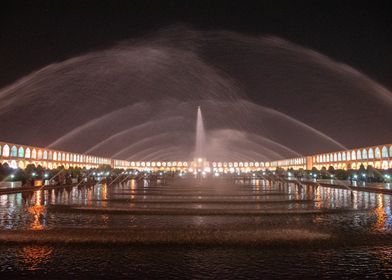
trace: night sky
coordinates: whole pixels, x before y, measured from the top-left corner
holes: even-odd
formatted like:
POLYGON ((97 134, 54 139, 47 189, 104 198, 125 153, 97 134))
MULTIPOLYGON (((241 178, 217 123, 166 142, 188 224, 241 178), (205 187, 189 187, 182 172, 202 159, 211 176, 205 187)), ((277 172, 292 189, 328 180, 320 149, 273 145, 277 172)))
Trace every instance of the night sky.
MULTIPOLYGON (((392 3, 388 1, 372 1, 358 3, 354 1, 269 1, 159 1, 83 1, 84 5, 76 4, 81 1, 25 1, 17 4, 4 4, 1 10, 0 51, 0 87, 10 86, 19 79, 50 64, 58 63, 90 53, 96 54, 65 68, 51 69, 42 74, 50 78, 34 78, 29 85, 20 85, 6 92, 0 92, 1 103, 0 120, 1 140, 98 154, 130 159, 138 151, 141 158, 178 156, 184 158, 191 145, 175 143, 179 136, 192 143, 193 108, 203 103, 207 131, 210 131, 211 149, 223 148, 215 157, 224 159, 226 150, 238 150, 238 156, 230 159, 253 158, 252 152, 264 160, 352 147, 392 142, 392 104, 391 100, 392 78, 392 3), (125 113, 130 119, 124 124, 114 118, 103 127, 89 128, 62 141, 57 139, 82 125, 107 113, 129 106, 134 106, 138 101, 143 103, 139 109, 131 108, 125 113), (159 110, 159 118, 180 118, 160 132, 161 124, 132 133, 96 149, 90 150, 95 144, 131 127, 154 121, 147 117, 159 110), (306 129, 298 129, 270 113, 266 108, 282 113, 312 127, 336 141, 332 142, 313 135, 306 129), (119 64, 119 52, 132 60, 128 65, 119 64), (269 139, 286 147, 282 149, 265 144, 269 139), (236 118, 238 123, 225 123, 219 119, 236 118), (378 86, 385 87, 377 97, 373 96, 378 86), (238 147, 248 142, 249 152, 238 147), (245 109, 233 109, 239 101, 245 109), (105 78, 111 86, 97 83, 105 78), (151 78, 154 88, 142 79, 151 78), (168 152, 158 153, 158 145, 168 152), (107 71, 98 73, 92 74, 98 68, 107 71), (235 139, 228 143, 220 138, 235 139), (99 52, 105 52, 104 59, 100 58, 99 52), (133 142, 136 146, 126 150, 133 142), (156 141, 144 141, 153 137, 156 141), (357 70, 363 74, 359 79, 357 70)), ((124 121, 125 116, 120 114, 119 120, 124 121)))

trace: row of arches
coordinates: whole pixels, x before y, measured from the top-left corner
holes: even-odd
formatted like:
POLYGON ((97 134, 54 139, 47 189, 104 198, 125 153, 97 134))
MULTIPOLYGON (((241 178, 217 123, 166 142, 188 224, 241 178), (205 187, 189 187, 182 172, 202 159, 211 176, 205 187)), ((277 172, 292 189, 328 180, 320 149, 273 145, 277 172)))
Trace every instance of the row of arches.
POLYGON ((32 164, 36 166, 42 166, 43 168, 54 169, 61 166, 64 166, 65 170, 71 167, 78 167, 82 168, 84 167, 88 169, 98 167, 98 165, 90 164, 73 163, 59 162, 38 161, 31 161, 21 160, 9 159, 7 160, 0 160, 1 165, 2 164, 6 164, 13 168, 19 168, 23 169, 27 167, 27 165, 32 164))
POLYGON ((360 149, 344 152, 339 152, 317 155, 313 157, 313 162, 318 163, 338 162, 345 161, 367 160, 370 159, 386 159, 392 157, 392 144, 391 146, 387 146, 366 148, 360 149))
MULTIPOLYGON (((212 162, 212 168, 235 168, 240 167, 250 168, 255 170, 259 168, 274 168, 278 167, 287 168, 298 168, 311 169, 312 166, 335 166, 340 169, 352 168, 356 170, 357 162, 371 164, 377 168, 391 168, 392 148, 392 144, 344 151, 313 155, 315 156, 293 158, 269 162, 212 162)), ((48 162, 55 162, 65 164, 70 166, 75 165, 81 166, 107 164, 117 168, 144 168, 177 167, 181 168, 186 167, 192 167, 192 162, 173 161, 161 162, 157 161, 147 162, 132 162, 121 160, 113 160, 106 158, 66 152, 50 150, 0 142, 0 159, 9 161, 15 160, 16 165, 21 165, 25 162, 35 161, 44 162, 48 166, 48 162)))
POLYGON ((155 162, 156 161, 150 162, 133 162, 133 160, 130 164, 130 167, 186 167, 188 166, 188 162, 180 162, 182 161, 177 162, 173 161, 174 162, 159 162, 161 161, 155 162))
POLYGON ((392 161, 385 160, 382 160, 378 161, 362 161, 346 163, 341 163, 321 164, 316 164, 312 166, 320 170, 323 168, 329 169, 327 168, 332 167, 335 169, 342 169, 346 170, 349 169, 358 170, 363 165, 366 169, 369 165, 377 169, 384 169, 384 170, 388 169, 392 169, 392 161))
POLYGON ((20 146, 9 144, 0 144, 0 158, 16 158, 38 160, 57 161, 61 161, 71 163, 82 163, 105 164, 112 164, 110 159, 93 156, 72 153, 56 151, 49 150, 43 149, 20 146))

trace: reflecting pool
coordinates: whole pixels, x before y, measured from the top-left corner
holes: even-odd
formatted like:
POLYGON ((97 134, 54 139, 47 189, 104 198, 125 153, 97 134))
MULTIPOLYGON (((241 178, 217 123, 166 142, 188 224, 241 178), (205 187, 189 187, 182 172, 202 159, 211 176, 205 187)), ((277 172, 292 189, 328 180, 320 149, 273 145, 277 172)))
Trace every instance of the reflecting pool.
POLYGON ((24 277, 51 276, 57 278, 83 278, 95 276, 117 278, 135 277, 206 278, 218 278, 244 279, 265 277, 272 278, 335 278, 392 277, 392 233, 391 198, 387 195, 321 187, 299 187, 289 184, 274 184, 261 180, 236 180, 219 178, 210 180, 176 179, 164 183, 132 180, 126 183, 109 186, 105 184, 87 187, 83 186, 4 195, 0 195, 0 275, 24 277))

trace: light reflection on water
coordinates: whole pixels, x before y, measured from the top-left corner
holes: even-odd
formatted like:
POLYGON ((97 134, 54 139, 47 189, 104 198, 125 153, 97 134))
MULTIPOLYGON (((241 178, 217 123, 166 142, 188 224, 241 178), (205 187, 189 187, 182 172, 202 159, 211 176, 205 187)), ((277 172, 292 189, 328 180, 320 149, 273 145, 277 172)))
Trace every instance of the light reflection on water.
POLYGON ((19 262, 18 267, 22 270, 26 270, 33 271, 45 268, 45 266, 50 259, 53 252, 53 248, 48 246, 39 246, 36 245, 32 246, 25 246, 19 249, 17 253, 19 262))
MULTIPOLYGON (((209 230, 254 232, 258 230, 279 230, 298 229, 319 232, 346 233, 351 237, 357 233, 376 234, 392 234, 391 197, 387 195, 317 187, 298 188, 293 185, 272 185, 262 180, 236 182, 226 181, 214 181, 194 184, 188 181, 175 181, 167 185, 131 182, 108 186, 104 184, 95 186, 45 190, 28 193, 0 195, 0 230, 24 230, 32 234, 38 234, 55 229, 66 238, 74 229, 102 230, 113 231, 113 239, 129 230, 150 230, 158 232, 172 230, 209 230), (204 215, 197 211, 284 211, 278 215, 234 215, 230 214, 204 215), (148 210, 144 215, 126 214, 116 214, 110 209, 142 209, 148 210), (165 208, 180 212, 189 209, 196 211, 193 215, 159 215, 165 208), (83 207, 106 210, 106 212, 72 212, 72 207, 83 207), (297 213, 315 210, 320 212, 303 215, 297 213), (148 215, 150 210, 159 211, 148 215)), ((322 271, 324 277, 334 279, 341 276, 376 275, 373 271, 381 266, 380 273, 386 277, 391 277, 392 265, 390 260, 392 249, 387 245, 379 248, 365 247, 349 249, 339 248, 324 250, 255 249, 225 248, 211 251, 194 248, 142 249, 104 246, 76 247, 21 244, 0 249, 0 273, 14 277, 25 271, 41 276, 40 272, 49 273, 67 279, 70 274, 85 278, 89 271, 108 276, 108 271, 114 270, 125 275, 152 277, 165 274, 177 277, 185 270, 191 270, 197 275, 206 276, 213 275, 239 279, 258 278, 260 274, 286 279, 301 275, 305 277, 314 276, 314 271, 322 271), (136 267, 146 267, 142 271, 136 267)))
POLYGON ((235 184, 228 182, 209 182, 203 185, 193 185, 186 181, 180 181, 166 186, 160 185, 150 185, 145 181, 138 183, 133 180, 127 183, 108 186, 104 184, 94 186, 36 191, 31 193, 0 195, 0 229, 22 229, 39 230, 62 227, 99 228, 139 228, 145 228, 190 227, 231 227, 235 224, 239 226, 256 228, 263 227, 267 224, 275 227, 283 224, 289 227, 331 228, 338 230, 342 227, 344 231, 356 230, 374 232, 388 232, 392 230, 391 203, 389 195, 361 192, 350 192, 346 190, 321 187, 312 187, 298 188, 293 185, 270 185, 264 181, 254 180, 235 184), (118 215, 110 213, 71 213, 66 211, 52 211, 51 207, 60 205, 106 208, 119 207, 127 209, 137 208, 152 209, 199 209, 203 210, 214 209, 237 209, 284 210, 288 211, 342 209, 343 213, 315 214, 311 216, 298 216, 289 214, 279 217, 233 216, 229 215, 219 216, 206 216, 198 215, 194 220, 181 216, 131 215, 118 215))

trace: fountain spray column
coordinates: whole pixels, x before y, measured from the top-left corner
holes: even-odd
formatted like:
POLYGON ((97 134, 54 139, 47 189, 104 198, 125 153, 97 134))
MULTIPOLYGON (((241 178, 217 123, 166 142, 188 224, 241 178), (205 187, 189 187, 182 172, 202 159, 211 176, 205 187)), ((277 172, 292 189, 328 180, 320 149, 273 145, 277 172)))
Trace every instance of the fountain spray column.
POLYGON ((196 137, 195 154, 195 158, 204 158, 205 156, 205 131, 204 126, 203 119, 200 106, 198 106, 197 114, 196 131, 196 137))
POLYGON ((195 170, 196 173, 201 173, 205 174, 206 171, 209 171, 209 165, 207 161, 206 160, 206 134, 205 132, 203 119, 200 106, 198 106, 197 114, 196 129, 196 141, 195 146, 194 161, 193 166, 195 170))

